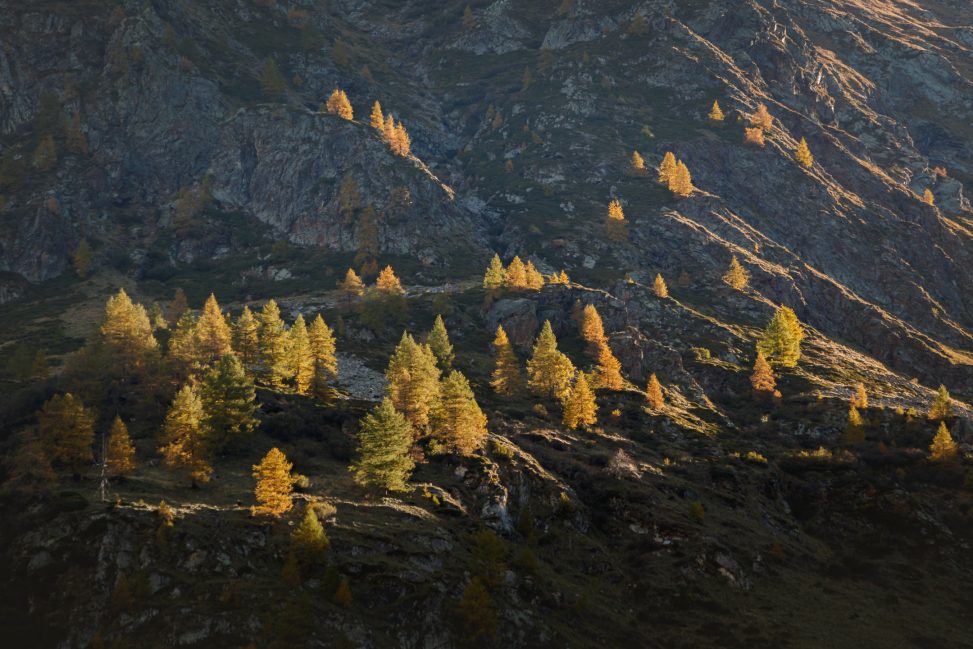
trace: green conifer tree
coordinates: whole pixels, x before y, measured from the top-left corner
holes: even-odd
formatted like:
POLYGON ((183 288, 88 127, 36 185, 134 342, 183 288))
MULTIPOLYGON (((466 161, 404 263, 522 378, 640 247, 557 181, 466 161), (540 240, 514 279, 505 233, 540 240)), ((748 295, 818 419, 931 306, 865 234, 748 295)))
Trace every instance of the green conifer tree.
POLYGON ((940 386, 932 402, 927 416, 929 420, 941 420, 950 417, 952 413, 951 400, 951 396, 944 384, 940 386))
POLYGON ((428 334, 426 339, 426 343, 436 357, 438 366, 442 372, 447 372, 451 369, 454 356, 453 347, 450 341, 442 316, 437 314, 432 328, 428 334))
POLYGON ((797 316, 791 308, 782 305, 776 312, 757 345, 766 358, 785 367, 796 367, 801 355, 801 342, 805 335, 797 316))
POLYGON ((387 397, 379 405, 363 418, 358 435, 358 459, 350 467, 356 481, 363 486, 372 486, 393 491, 407 491, 407 482, 415 465, 410 455, 413 439, 413 429, 408 419, 396 410, 391 399, 387 397))
POLYGON ((497 291, 506 285, 506 273, 499 255, 495 254, 491 260, 483 279, 483 288, 489 291, 497 291))
POLYGON ((257 424, 255 414, 255 390, 252 380, 246 375, 238 358, 234 355, 228 353, 204 376, 200 384, 199 395, 202 406, 202 414, 201 421, 203 434, 207 445, 212 454, 218 454, 230 448, 237 449, 243 448, 250 439, 257 424))
POLYGON ((93 461, 92 445, 94 440, 94 429, 95 415, 85 407, 81 400, 70 393, 56 395, 44 403, 38 415, 38 435, 47 457, 54 463, 67 467, 76 475, 80 472, 81 468, 93 461))
POLYGON ((290 538, 292 549, 302 565, 309 567, 320 565, 324 562, 326 552, 330 546, 330 541, 316 513, 313 503, 309 503, 306 507, 302 521, 291 533, 290 538))

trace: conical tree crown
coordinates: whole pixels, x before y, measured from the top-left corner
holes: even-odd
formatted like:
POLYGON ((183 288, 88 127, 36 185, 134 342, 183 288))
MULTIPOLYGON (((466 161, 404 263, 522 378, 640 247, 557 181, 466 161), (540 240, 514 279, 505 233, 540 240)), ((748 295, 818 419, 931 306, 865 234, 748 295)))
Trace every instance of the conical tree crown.
POLYGON ((405 415, 414 427, 424 429, 429 423, 429 413, 439 399, 440 391, 440 371, 437 365, 437 359, 428 346, 417 344, 407 332, 402 338, 393 355, 386 371, 386 377, 388 381, 388 395, 397 410, 405 415))
POLYGON ((799 163, 806 168, 811 168, 814 163, 814 159, 811 153, 805 138, 802 137, 796 152, 796 157, 799 163))
POLYGON ((613 199, 609 204, 608 208, 607 217, 610 220, 622 221, 626 219, 624 213, 621 203, 617 200, 613 199))
POLYGON ((259 324, 260 354, 263 372, 273 385, 282 385, 289 372, 287 342, 287 333, 276 301, 271 299, 265 304, 258 317, 259 324))
POLYGON ((931 420, 936 420, 948 418, 952 415, 951 396, 944 384, 940 386, 930 406, 928 417, 931 420))
POLYGON ((723 276, 723 281, 738 291, 742 291, 748 284, 750 277, 749 273, 739 262, 736 256, 733 255, 728 269, 723 276))
POLYGON ((326 108, 329 113, 336 115, 346 120, 353 120, 353 110, 349 100, 345 92, 340 89, 334 89, 326 104, 326 108))
POLYGON ((646 398, 650 408, 657 411, 662 409, 664 405, 664 398, 661 385, 654 372, 650 377, 647 387, 646 394, 646 398))
POLYGON ((330 545, 330 541, 317 515, 313 504, 308 504, 301 522, 291 533, 290 538, 292 548, 300 563, 306 566, 312 566, 321 564, 325 558, 325 554, 330 545))
POLYGON ((677 164, 676 158, 673 152, 669 151, 664 154, 664 156, 658 170, 658 180, 660 183, 667 184, 669 183, 676 170, 677 164))
POLYGON ((105 350, 110 356, 109 363, 117 363, 127 370, 136 370, 148 363, 157 350, 157 344, 147 312, 141 304, 134 304, 123 289, 119 289, 118 293, 108 299, 100 328, 101 341, 105 350))
POLYGON ((590 303, 583 308, 580 326, 581 337, 595 350, 606 342, 602 320, 595 306, 590 303))
POLYGON ((197 321, 192 312, 187 310, 179 319, 172 331, 168 345, 167 362, 176 378, 183 380, 200 370, 201 365, 201 357, 199 341, 197 333, 197 321))
POLYGON ((336 356, 336 343, 333 331, 325 322, 321 315, 317 314, 309 330, 309 337, 312 356, 319 370, 323 371, 327 380, 336 380, 338 376, 338 366, 336 356))
POLYGON ((208 483, 213 471, 208 461, 208 451, 203 438, 202 426, 203 410, 201 401, 191 386, 187 384, 180 389, 169 409, 163 425, 163 442, 160 451, 163 455, 165 466, 169 469, 186 471, 194 482, 208 483))
POLYGON ((850 403, 860 409, 867 409, 869 406, 869 401, 867 392, 864 384, 859 382, 855 388, 855 392, 850 403))
POLYGON ((364 486, 372 486, 393 491, 403 491, 407 489, 407 482, 415 465, 409 453, 413 442, 413 429, 408 420, 397 411, 390 398, 386 397, 379 405, 363 418, 358 435, 358 460, 350 466, 356 482, 364 486))
POLYGON ((788 307, 782 306, 776 312, 758 344, 758 348, 768 359, 785 367, 795 367, 801 356, 800 344, 805 335, 794 311, 788 307))
POLYGON ((250 509, 254 515, 266 515, 277 517, 291 509, 294 478, 291 474, 292 464, 287 459, 284 453, 275 447, 269 451, 259 464, 253 466, 253 476, 256 481, 255 496, 258 504, 250 509))
POLYGON ((952 436, 946 426, 944 422, 940 422, 937 432, 930 447, 930 459, 935 462, 949 462, 955 460, 958 456, 958 448, 952 436))
POLYGON ((713 122, 720 122, 724 121, 724 114, 719 105, 718 101, 714 101, 714 102, 710 111, 708 114, 708 119, 713 122))
POLYGON ((257 424, 255 416, 255 390, 253 382, 245 373, 237 357, 232 354, 226 354, 202 379, 199 393, 203 411, 201 422, 206 444, 212 453, 217 454, 229 448, 244 448, 250 439, 257 424))
POLYGON ((531 260, 528 261, 525 267, 525 276, 527 287, 528 289, 537 291, 542 289, 545 283, 544 277, 536 268, 531 260))
POLYGON ((768 392, 772 393, 776 388, 776 381, 772 370, 763 353, 758 350, 756 359, 751 377, 751 384, 754 390, 758 392, 768 392))
POLYGON ((214 363, 232 350, 230 329, 221 311, 215 296, 212 292, 205 303, 201 314, 196 325, 197 341, 201 364, 208 365, 214 363))
POLYGON ((376 281, 376 289, 383 293, 391 295, 404 295, 405 292, 399 280, 391 266, 387 265, 380 273, 376 281))
POLYGON ((532 356, 527 365, 528 383, 532 390, 542 396, 561 398, 565 396, 570 388, 575 369, 570 360, 558 350, 556 339, 548 319, 544 324, 533 348, 532 356))
POLYGON ((572 387, 565 397, 563 404, 563 424, 572 430, 581 426, 587 427, 597 422, 597 406, 594 392, 591 389, 584 372, 579 372, 572 387))
POLYGON ((38 435, 45 452, 50 461, 68 467, 77 474, 83 465, 90 464, 93 459, 92 446, 94 439, 95 414, 85 407, 81 400, 70 393, 61 395, 56 395, 44 403, 38 415, 38 435))
POLYGON ((135 449, 132 443, 126 426, 120 417, 116 416, 111 427, 107 443, 107 451, 105 459, 106 467, 109 475, 116 477, 122 477, 130 475, 135 469, 135 463, 134 459, 135 449))
POLYGON ((612 390, 621 390, 624 386, 624 380, 621 374, 621 364, 615 356, 606 341, 599 346, 597 360, 597 386, 603 389, 612 390))
POLYGON ((385 121, 380 102, 376 100, 373 105, 370 116, 370 123, 371 127, 379 131, 383 130, 385 121))
POLYGON ((528 288, 526 270, 526 268, 519 256, 515 256, 507 268, 506 273, 506 283, 508 287, 515 289, 524 289, 528 288))
POLYGON ((288 342, 287 346, 289 367, 289 375, 293 376, 296 391, 300 394, 307 394, 309 390, 313 377, 315 362, 311 347, 310 339, 303 315, 299 314, 294 323, 288 332, 288 342))
POLYGON ((484 275, 483 282, 483 288, 489 290, 496 290, 504 286, 507 280, 505 271, 499 255, 495 254, 492 259, 484 275))
POLYGON ((760 104, 756 112, 751 117, 750 121, 752 126, 767 131, 771 129, 773 124, 773 119, 769 113, 766 105, 760 104))
POLYGON ((653 293, 660 298, 668 298, 669 294, 667 286, 665 281, 661 274, 657 274, 653 283, 653 293))
POLYGON ((645 162, 643 157, 637 150, 633 152, 631 159, 631 165, 633 170, 637 173, 641 173, 645 172, 646 168, 645 162))
POLYGON ((450 341, 442 316, 437 314, 432 328, 427 336, 426 342, 436 358, 438 366, 443 372, 450 371, 454 357, 453 347, 450 341))
POLYGON ((468 381, 464 375, 457 371, 451 371, 442 382, 440 399, 433 413, 432 424, 434 436, 454 452, 460 455, 469 456, 484 443, 487 435, 486 424, 487 420, 476 401, 468 381))
POLYGON ((365 287, 363 282, 358 274, 353 269, 349 268, 346 273, 344 280, 339 285, 340 290, 349 297, 359 297, 364 295, 365 287))
POLYGON ((259 324, 253 313, 248 306, 246 305, 233 326, 233 346, 245 368, 251 371, 259 359, 259 324))

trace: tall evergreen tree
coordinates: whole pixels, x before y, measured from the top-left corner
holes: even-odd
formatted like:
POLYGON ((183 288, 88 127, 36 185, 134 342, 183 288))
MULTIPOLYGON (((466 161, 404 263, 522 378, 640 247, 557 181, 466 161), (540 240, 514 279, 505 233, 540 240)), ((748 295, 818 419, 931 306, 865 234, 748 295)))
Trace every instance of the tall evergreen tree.
POLYGON ((781 306, 776 312, 758 343, 758 348, 768 359, 785 367, 795 367, 801 356, 800 346, 805 334, 796 315, 793 310, 785 306, 781 306))
POLYGON ((433 326, 427 336, 426 343, 436 357, 438 366, 442 372, 447 372, 451 369, 454 358, 453 346, 450 341, 442 316, 437 314, 433 326))
POLYGON ((339 283, 339 288, 344 295, 347 301, 352 301, 356 298, 363 296, 365 292, 365 287, 363 282, 357 273, 350 267, 346 273, 344 280, 339 283))
POLYGON ((652 410, 659 411, 664 407, 664 397, 661 385, 655 373, 652 373, 647 386, 646 397, 649 406, 652 410))
POLYGON ((929 420, 940 420, 948 418, 952 415, 951 397, 945 385, 941 384, 931 404, 927 415, 929 420))
POLYGON ((526 285, 529 290, 537 291, 542 289, 545 283, 544 277, 536 268, 531 260, 528 261, 525 267, 525 273, 526 285))
POLYGON ((215 295, 211 293, 207 299, 196 325, 196 332, 199 348, 200 360, 204 366, 208 366, 216 362, 226 354, 232 352, 231 338, 232 338, 230 329, 216 299, 215 295))
POLYGON ((168 411, 163 427, 163 438, 160 450, 164 458, 164 465, 171 470, 181 470, 187 472, 194 486, 198 483, 205 483, 209 481, 213 471, 208 459, 209 455, 203 437, 202 423, 203 411, 201 402, 191 385, 187 384, 180 389, 168 411))
POLYGON ((233 326, 233 346, 246 370, 253 371, 260 358, 260 341, 259 336, 260 326, 255 316, 248 306, 244 306, 243 310, 233 326))
POLYGON ((568 357, 557 349, 557 341, 548 319, 544 324, 532 350, 532 356, 527 365, 528 381, 529 385, 538 395, 562 399, 570 390, 572 378, 576 370, 568 357))
POLYGON ((107 442, 107 453, 104 459, 109 474, 113 477, 126 477, 135 471, 135 449, 132 443, 126 426, 120 417, 116 416, 111 427, 107 442))
POLYGON ((177 380, 184 381, 200 369, 200 353, 196 319, 191 311, 186 310, 175 325, 169 340, 168 347, 167 361, 170 371, 177 380))
POLYGON ((716 123, 720 123, 724 121, 724 113, 719 105, 718 101, 714 101, 714 102, 710 111, 708 114, 708 119, 712 122, 716 123))
POLYGON ((291 473, 293 465, 277 447, 270 449, 261 462, 252 467, 254 480, 256 480, 255 495, 258 504, 250 509, 253 515, 263 515, 278 517, 293 507, 292 496, 294 478, 291 473))
POLYGON ((288 375, 287 333, 277 303, 272 299, 265 304, 258 317, 259 324, 260 352, 263 373, 274 386, 281 386, 288 375))
POLYGON ((95 415, 85 407, 81 400, 70 393, 54 396, 44 403, 38 415, 38 435, 46 455, 52 462, 66 467, 76 474, 80 472, 81 467, 93 461, 92 445, 94 440, 94 429, 95 415))
POLYGON ((669 176, 668 185, 669 190, 676 196, 682 198, 690 196, 694 189, 690 172, 684 161, 677 161, 676 167, 672 174, 669 176))
POLYGON ((935 462, 945 463, 953 461, 958 457, 958 448, 944 422, 940 422, 937 432, 929 449, 930 455, 930 459, 935 462))
POLYGON ((103 348, 107 355, 107 367, 120 369, 126 373, 133 373, 145 369, 154 359, 157 353, 157 343, 145 308, 140 304, 134 304, 123 289, 119 289, 118 293, 111 297, 107 302, 100 329, 100 337, 103 348))
POLYGON ((506 285, 507 281, 506 273, 499 255, 495 254, 492 259, 485 273, 483 280, 483 288, 489 291, 496 291, 506 285))
POLYGON ((411 424, 395 407, 391 399, 387 397, 362 419, 358 437, 358 459, 350 467, 356 482, 364 486, 372 486, 394 491, 407 491, 407 482, 415 465, 410 455, 414 434, 411 424))
POLYGON ((563 403, 563 424, 570 429, 575 429, 580 426, 587 427, 597 422, 597 406, 594 393, 591 389, 584 373, 579 371, 573 385, 565 397, 563 403))
POLYGON ((210 451, 216 455, 229 448, 242 448, 249 440, 257 424, 255 413, 255 389, 252 381, 246 374, 237 357, 232 354, 226 354, 203 378, 200 385, 199 395, 202 406, 202 414, 201 421, 203 434, 210 451))
POLYGON ((383 293, 391 295, 404 295, 405 292, 401 284, 399 279, 390 265, 388 265, 380 273, 376 281, 376 289, 383 293))
POLYGON ((409 334, 405 333, 390 360, 386 373, 388 384, 387 392, 397 410, 405 415, 414 427, 421 430, 429 424, 429 413, 436 404, 440 395, 440 373, 436 358, 428 346, 417 344, 409 334))
POLYGON ((498 394, 509 397, 519 395, 524 389, 524 378, 516 355, 503 327, 498 325, 495 338, 493 344, 495 352, 495 367, 491 380, 491 385, 498 394))
POLYGON ((441 384, 441 396, 432 413, 432 425, 433 435, 452 451, 460 455, 468 456, 484 444, 487 434, 487 419, 477 403, 468 381, 464 375, 457 371, 451 371, 441 384))
POLYGON ((307 394, 313 381, 316 362, 312 351, 310 339, 303 315, 299 314, 288 333, 288 342, 287 346, 289 366, 288 374, 294 378, 296 391, 300 394, 307 394))
POLYGON ((723 281, 738 291, 742 291, 748 284, 750 277, 749 273, 739 262, 735 254, 733 255, 728 269, 723 276, 723 281))

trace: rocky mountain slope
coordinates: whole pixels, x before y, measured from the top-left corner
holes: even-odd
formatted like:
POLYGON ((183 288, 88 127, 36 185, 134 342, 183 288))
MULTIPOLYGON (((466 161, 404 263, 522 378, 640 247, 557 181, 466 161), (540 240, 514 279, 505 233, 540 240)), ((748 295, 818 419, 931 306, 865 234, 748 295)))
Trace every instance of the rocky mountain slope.
MULTIPOLYGON (((312 484, 305 495, 329 501, 330 569, 296 591, 280 584, 287 531, 256 523, 246 514, 253 456, 228 460, 210 489, 190 492, 152 463, 137 478, 115 487, 116 505, 97 503, 95 474, 63 481, 58 495, 36 504, 3 497, 1 622, 21 646, 197 646, 291 646, 462 647, 454 613, 458 596, 483 551, 471 535, 486 527, 502 540, 498 646, 970 647, 973 642, 960 620, 968 607, 973 515, 970 470, 938 471, 923 458, 933 431, 920 415, 940 382, 957 398, 950 430, 968 456, 973 435, 967 403, 973 396, 973 215, 966 187, 973 181, 973 16, 965 0, 759 0, 467 2, 328 0, 74 0, 0 1, 0 361, 25 348, 45 350, 56 376, 27 386, 4 374, 3 450, 58 385, 61 364, 89 337, 106 297, 122 286, 148 305, 184 288, 197 308, 212 290, 232 312, 275 296, 288 317, 322 311, 333 324, 341 315, 342 402, 327 409, 262 389, 261 443, 283 445, 312 484), (334 285, 365 247, 403 276, 409 301, 408 329, 427 330, 436 311, 445 311, 458 357, 490 419, 491 445, 474 459, 438 458, 420 466, 407 497, 364 497, 347 472, 358 419, 382 388, 380 375, 402 328, 376 328, 344 310, 334 285), (652 372, 663 378, 669 402, 665 416, 647 412, 635 388, 605 397, 597 431, 568 432, 527 403, 507 404, 489 391, 491 333, 501 323, 522 352, 547 318, 571 357, 584 357, 571 312, 578 301, 597 305, 626 378, 641 388, 652 372), (752 402, 747 378, 755 339, 779 303, 791 306, 809 330, 801 365, 779 377, 784 400, 773 407, 752 402), (545 274, 565 268, 573 283, 492 301, 478 287, 492 252, 532 260, 545 274), (860 381, 870 392, 867 448, 838 451, 852 387, 860 381), (394 156, 367 122, 374 100, 409 129, 412 156, 394 156), (654 177, 667 150, 688 164, 697 191, 678 201, 654 177), (761 103, 775 119, 762 149, 744 143, 743 128, 761 103), (326 113, 322 104, 335 87, 345 89, 356 111, 353 122, 326 113), (733 255, 753 274, 748 290, 736 292, 720 280, 733 255), (627 236, 609 237, 604 215, 612 198, 625 208, 627 236), (174 532, 160 541, 155 503, 164 498, 177 510, 174 532), (78 278, 71 259, 83 240, 93 249, 91 273, 78 278), (332 600, 339 574, 350 578, 355 603, 348 608, 332 600), (659 300, 648 289, 658 272, 668 280, 673 299, 659 300), (794 158, 803 137, 816 160, 808 169, 794 158), (121 574, 133 582, 130 600, 115 601, 121 574), (706 118, 715 99, 727 114, 721 124, 706 118), (647 160, 647 174, 630 167, 635 149, 647 160)), ((153 456, 157 432, 147 421, 133 427, 140 454, 153 456)))

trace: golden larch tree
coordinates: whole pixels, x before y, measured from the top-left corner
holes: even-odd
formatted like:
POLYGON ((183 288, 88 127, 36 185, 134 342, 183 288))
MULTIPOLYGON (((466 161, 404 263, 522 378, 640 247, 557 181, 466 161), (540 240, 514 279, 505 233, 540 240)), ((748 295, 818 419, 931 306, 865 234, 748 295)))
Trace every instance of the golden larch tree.
POLYGON ((614 199, 609 202, 607 216, 608 220, 614 220, 621 221, 625 220, 624 212, 621 203, 616 199, 614 199))
POLYGON ((538 395, 561 399, 569 392, 575 369, 569 358, 558 350, 556 338, 551 327, 550 321, 546 320, 534 345, 531 357, 527 364, 528 384, 538 395))
POLYGON ((373 105, 370 115, 370 126, 381 133, 384 129, 385 120, 380 103, 377 99, 373 105))
POLYGON ((288 376, 290 368, 288 353, 288 337, 285 325, 281 317, 279 307, 275 300, 271 299, 264 306, 258 316, 259 328, 260 355, 263 366, 262 370, 273 385, 280 386, 288 376))
POLYGON ((673 173, 669 176, 668 183, 669 190, 676 196, 682 198, 690 196, 693 192, 694 188, 690 172, 684 162, 680 160, 676 163, 676 167, 673 173))
POLYGON ((856 445, 865 442, 865 433, 864 422, 858 409, 853 405, 851 405, 848 412, 846 426, 842 438, 842 442, 846 445, 856 445))
POLYGON ((363 282, 359 275, 350 267, 346 273, 345 278, 340 282, 338 287, 346 299, 351 300, 363 296, 365 292, 365 287, 363 282))
POLYGON ((126 426, 120 417, 116 416, 113 422, 108 436, 105 461, 108 474, 113 477, 126 477, 133 473, 136 467, 135 460, 135 450, 126 426))
POLYGON ((592 356, 596 356, 599 348, 607 342, 604 331, 602 318, 594 305, 589 304, 584 307, 582 312, 579 326, 581 335, 583 339, 588 345, 588 349, 592 356))
POLYGON ((507 287, 519 290, 528 288, 526 272, 526 268, 519 256, 515 256, 506 269, 506 283, 507 287))
POLYGON ((343 90, 335 88, 326 102, 326 109, 328 113, 338 116, 346 120, 353 120, 353 108, 346 94, 343 90))
POLYGON ((528 261, 525 267, 525 277, 527 289, 537 291, 542 289, 545 283, 544 277, 536 268, 531 260, 528 261))
POLYGON ((636 149, 632 154, 631 159, 631 167, 633 171, 637 174, 642 174, 646 173, 646 165, 643 156, 636 149))
POLYGON ((621 374, 621 365, 606 342, 599 346, 597 360, 597 387, 610 390, 621 390, 624 386, 624 380, 621 374))
POLYGON ((796 153, 796 158, 801 165, 806 168, 811 168, 815 162, 805 138, 802 137, 798 146, 796 153))
POLYGON ((232 336, 230 328, 221 310, 214 294, 211 293, 207 299, 196 325, 196 337, 200 362, 204 365, 210 365, 232 351, 232 336))
POLYGON ((203 410, 201 401, 193 388, 187 384, 180 389, 170 406, 163 425, 163 437, 161 450, 164 465, 171 470, 185 470, 194 484, 208 482, 213 472, 208 460, 208 452, 203 435, 202 426, 203 410))
POLYGON ((929 420, 941 420, 950 417, 952 413, 951 401, 951 397, 945 385, 940 385, 934 398, 931 404, 927 415, 929 420))
POLYGON ((728 269, 722 278, 724 282, 740 292, 749 284, 750 274, 739 262, 736 255, 732 255, 728 269))
POLYGON ((491 379, 491 385, 498 394, 508 397, 519 395, 524 390, 524 378, 518 360, 506 333, 502 326, 498 325, 493 345, 495 352, 495 367, 491 379))
POLYGON ((315 360, 312 350, 307 328, 303 315, 299 314, 288 332, 287 350, 290 376, 294 377, 294 385, 298 394, 308 394, 314 376, 315 366, 315 360))
POLYGON ((658 411, 662 409, 664 405, 664 399, 662 387, 655 373, 652 373, 647 384, 646 395, 646 399, 651 409, 658 411))
POLYGON ((767 131, 771 129, 773 125, 773 119, 765 105, 761 103, 758 107, 756 112, 750 117, 750 121, 751 125, 764 131, 767 131))
POLYGON ((924 191, 922 200, 926 203, 931 206, 935 206, 935 197, 933 193, 930 189, 926 188, 924 191))
POLYGON ((495 291, 501 288, 505 285, 507 280, 506 273, 499 255, 495 254, 491 260, 483 278, 483 288, 489 291, 495 291))
POLYGON ((486 418, 476 401, 472 390, 466 377, 458 371, 451 371, 442 382, 440 398, 431 414, 431 424, 433 435, 437 439, 451 451, 462 456, 468 456, 481 447, 487 438, 486 418))
POLYGON ((940 422, 937 432, 929 448, 930 458, 933 462, 945 463, 954 461, 958 456, 958 448, 950 432, 944 422, 940 422))
POLYGON ((404 333, 389 362, 385 375, 388 382, 387 393, 396 409, 408 418, 412 425, 421 431, 428 426, 430 412, 436 405, 441 393, 440 379, 441 373, 435 356, 428 345, 418 344, 408 333, 404 333))
POLYGON ((717 100, 714 102, 708 114, 708 118, 711 122, 715 123, 719 123, 723 122, 725 117, 723 112, 717 100))
POLYGON ((575 429, 580 426, 587 427, 597 423, 597 405, 594 393, 591 389, 584 372, 578 372, 573 385, 565 396, 563 403, 563 414, 562 423, 570 429, 575 429))
POLYGON ((375 286, 378 291, 390 295, 404 295, 405 292, 399 279, 390 265, 388 265, 379 273, 375 286))
POLYGON ((252 372, 259 359, 259 324, 251 309, 245 305, 243 310, 233 326, 233 347, 245 369, 252 372))
POLYGON ((664 156, 658 170, 658 181, 663 184, 668 184, 676 170, 677 162, 676 158, 673 152, 669 151, 664 154, 664 156))
POLYGON ((771 367, 762 352, 758 350, 752 373, 750 379, 751 385, 755 393, 762 396, 774 393, 776 389, 776 381, 771 367))
POLYGON ((789 307, 781 306, 775 313, 757 345, 759 350, 771 361, 786 367, 796 367, 801 355, 801 342, 806 335, 794 311, 789 307))
POLYGON ((869 398, 865 387, 863 383, 860 382, 856 385, 854 393, 851 399, 851 404, 860 409, 867 409, 869 406, 869 398))
POLYGON ((668 298, 669 296, 667 285, 661 274, 657 274, 653 282, 653 293, 660 298, 668 298))
POLYGON ((258 504, 250 508, 253 515, 266 515, 277 517, 293 508, 292 493, 295 478, 290 474, 293 466, 287 459, 283 452, 274 446, 258 464, 252 466, 252 474, 256 482, 254 493, 258 504))
POLYGON ((324 374, 326 380, 332 381, 338 379, 338 366, 336 356, 336 343, 333 331, 325 322, 321 315, 317 313, 309 329, 309 339, 311 351, 317 371, 324 374))
POLYGON ((147 311, 142 305, 133 303, 123 288, 118 293, 108 299, 99 332, 103 348, 108 355, 107 362, 109 367, 118 368, 127 373, 137 372, 147 367, 157 355, 158 346, 147 311))

